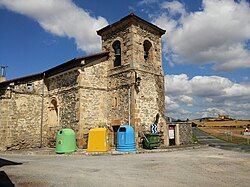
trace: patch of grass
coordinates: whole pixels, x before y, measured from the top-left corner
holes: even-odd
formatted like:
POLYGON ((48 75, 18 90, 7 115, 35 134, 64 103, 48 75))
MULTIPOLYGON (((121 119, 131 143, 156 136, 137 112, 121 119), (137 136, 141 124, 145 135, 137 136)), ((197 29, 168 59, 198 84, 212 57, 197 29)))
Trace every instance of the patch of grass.
POLYGON ((198 143, 198 141, 197 137, 193 134, 192 135, 192 141, 191 139, 192 143, 198 143))

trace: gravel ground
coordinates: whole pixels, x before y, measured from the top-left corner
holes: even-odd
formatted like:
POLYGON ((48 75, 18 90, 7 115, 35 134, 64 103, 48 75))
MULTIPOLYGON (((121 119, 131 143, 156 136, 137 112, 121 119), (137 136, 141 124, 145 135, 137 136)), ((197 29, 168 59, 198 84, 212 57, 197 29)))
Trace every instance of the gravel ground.
POLYGON ((249 175, 250 177, 250 154, 207 147, 204 148, 184 150, 171 152, 144 154, 132 154, 111 156, 111 155, 100 156, 68 155, 49 156, 11 155, 0 155, 0 159, 21 163, 21 165, 14 165, 2 164, 0 170, 4 171, 12 182, 17 186, 250 186, 249 175))

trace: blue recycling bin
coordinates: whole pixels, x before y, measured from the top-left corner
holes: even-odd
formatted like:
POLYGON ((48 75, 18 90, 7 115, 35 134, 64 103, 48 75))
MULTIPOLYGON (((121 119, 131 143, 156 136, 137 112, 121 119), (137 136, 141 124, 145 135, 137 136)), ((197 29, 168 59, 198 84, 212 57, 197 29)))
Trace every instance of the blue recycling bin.
POLYGON ((135 140, 135 133, 133 127, 127 124, 120 126, 120 127, 117 132, 117 149, 115 150, 122 152, 134 152, 136 151, 135 140))

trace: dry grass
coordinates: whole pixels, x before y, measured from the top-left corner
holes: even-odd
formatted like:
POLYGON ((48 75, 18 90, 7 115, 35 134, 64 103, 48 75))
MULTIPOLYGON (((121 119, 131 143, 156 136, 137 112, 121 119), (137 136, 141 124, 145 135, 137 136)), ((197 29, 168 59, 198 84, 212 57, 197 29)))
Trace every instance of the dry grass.
POLYGON ((204 121, 200 122, 199 120, 198 120, 191 121, 199 126, 206 127, 241 127, 243 128, 247 126, 250 126, 250 120, 237 120, 221 121, 204 121))
POLYGON ((250 138, 250 137, 245 136, 242 134, 245 128, 243 128, 237 127, 239 128, 231 127, 198 127, 202 130, 220 139, 230 142, 238 144, 242 144, 249 145, 249 140, 246 140, 250 138))

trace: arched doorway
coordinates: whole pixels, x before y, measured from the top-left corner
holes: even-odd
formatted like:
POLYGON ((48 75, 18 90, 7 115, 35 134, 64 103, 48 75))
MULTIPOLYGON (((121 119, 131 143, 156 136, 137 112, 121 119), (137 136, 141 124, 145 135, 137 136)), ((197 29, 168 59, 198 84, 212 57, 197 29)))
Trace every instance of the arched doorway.
POLYGON ((53 98, 50 103, 49 107, 48 122, 50 127, 57 126, 58 126, 58 106, 56 98, 53 98))
POLYGON ((49 130, 48 137, 48 143, 49 147, 55 147, 56 138, 56 134, 59 129, 60 131, 59 122, 59 110, 58 103, 56 98, 52 98, 49 104, 48 111, 48 126, 49 130))

